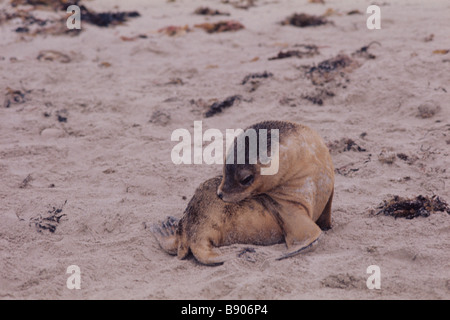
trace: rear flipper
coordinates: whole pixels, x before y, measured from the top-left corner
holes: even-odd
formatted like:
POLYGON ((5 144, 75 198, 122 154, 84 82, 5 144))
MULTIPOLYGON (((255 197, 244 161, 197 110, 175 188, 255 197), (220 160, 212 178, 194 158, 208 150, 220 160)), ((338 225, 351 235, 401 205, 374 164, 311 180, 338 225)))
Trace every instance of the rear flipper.
POLYGON ((223 264, 227 259, 228 261, 227 256, 222 254, 217 248, 213 246, 212 241, 208 240, 203 240, 191 244, 191 251, 196 259, 203 264, 212 266, 219 265, 223 264))
POLYGON ((168 253, 172 255, 177 255, 178 247, 178 241, 177 232, 178 224, 179 220, 173 217, 168 216, 165 221, 160 224, 156 224, 152 225, 151 229, 150 229, 155 238, 158 242, 161 248, 168 253))

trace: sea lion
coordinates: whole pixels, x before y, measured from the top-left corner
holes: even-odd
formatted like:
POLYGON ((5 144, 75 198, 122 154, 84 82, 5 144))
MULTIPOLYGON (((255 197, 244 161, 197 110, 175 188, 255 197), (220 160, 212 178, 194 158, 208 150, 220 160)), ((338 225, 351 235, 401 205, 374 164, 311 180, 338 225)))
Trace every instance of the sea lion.
POLYGON ((222 179, 220 175, 202 183, 196 190, 185 210, 182 218, 178 220, 173 217, 169 217, 160 225, 154 225, 151 230, 163 250, 182 259, 186 257, 190 250, 199 262, 209 265, 222 264, 225 259, 216 248, 237 243, 245 244, 268 245, 279 243, 283 241, 283 234, 281 228, 276 219, 271 213, 276 205, 271 199, 264 195, 257 196, 253 198, 246 199, 238 203, 226 203, 217 196, 217 189, 222 179))
MULTIPOLYGON (((185 211, 182 219, 178 221, 170 216, 163 224, 152 226, 152 232, 163 250, 184 259, 190 250, 198 261, 204 264, 220 264, 225 260, 216 247, 239 243, 244 244, 269 245, 285 241, 288 250, 279 259, 290 257, 314 245, 321 234, 321 229, 331 228, 331 209, 334 187, 334 169, 329 151, 321 137, 313 130, 297 123, 281 121, 265 121, 246 128, 255 130, 259 136, 263 131, 271 138, 271 131, 275 129, 280 141, 273 147, 271 141, 267 143, 268 154, 272 154, 271 162, 277 162, 277 173, 270 175, 261 175, 262 169, 269 165, 261 163, 260 156, 254 165, 249 156, 250 152, 245 152, 245 163, 239 164, 238 160, 237 137, 227 153, 228 160, 223 167, 223 176, 207 180, 196 190, 185 211), (235 151, 230 162, 231 147, 235 151)), ((249 139, 245 139, 245 151, 249 150, 249 139)), ((257 147, 259 156, 259 139, 257 147)))

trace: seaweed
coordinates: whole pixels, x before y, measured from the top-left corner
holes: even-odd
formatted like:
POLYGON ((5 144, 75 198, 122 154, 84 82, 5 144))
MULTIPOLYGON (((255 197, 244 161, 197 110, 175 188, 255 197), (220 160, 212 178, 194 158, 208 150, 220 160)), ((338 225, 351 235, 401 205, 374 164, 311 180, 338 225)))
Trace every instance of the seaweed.
POLYGON ((361 16, 362 12, 356 9, 354 10, 349 11, 348 10, 347 15, 351 15, 360 14, 361 16))
POLYGON ((202 15, 210 15, 208 16, 220 15, 229 16, 230 14, 226 12, 222 12, 218 10, 212 9, 208 7, 198 7, 194 12, 195 14, 202 15))
POLYGON ((448 204, 438 196, 434 194, 431 198, 429 197, 420 195, 413 198, 404 198, 396 195, 391 198, 382 202, 377 208, 379 210, 375 215, 383 214, 388 216, 392 216, 396 219, 399 218, 412 219, 420 216, 423 217, 427 217, 431 214, 437 211, 450 213, 450 208, 448 204))
POLYGON ((254 256, 251 254, 255 254, 256 252, 255 248, 245 247, 237 253, 237 257, 253 263, 257 261, 256 260, 254 256))
POLYGON ((7 86, 3 107, 8 108, 14 104, 21 104, 27 101, 27 99, 26 95, 32 91, 30 90, 14 90, 8 87, 7 86))
POLYGON ((216 23, 208 23, 196 24, 195 27, 204 29, 207 33, 215 33, 222 32, 237 31, 241 29, 245 28, 240 22, 232 20, 227 20, 229 21, 220 21, 216 23))
POLYGON ((40 234, 44 230, 49 230, 53 234, 56 230, 56 229, 59 224, 62 217, 67 215, 66 214, 62 214, 63 208, 66 205, 67 200, 58 208, 53 205, 52 209, 48 210, 46 215, 44 217, 40 214, 36 217, 30 218, 29 226, 34 225, 36 229, 40 234))
POLYGON ((276 56, 269 58, 268 59, 268 60, 272 60, 283 59, 293 57, 301 58, 306 57, 311 57, 320 53, 317 46, 315 45, 296 45, 296 47, 302 47, 306 50, 296 50, 280 51, 276 56))
POLYGON ((335 93, 329 90, 323 88, 319 89, 316 88, 315 92, 313 93, 306 94, 302 94, 302 98, 311 102, 314 104, 319 105, 323 105, 324 100, 327 98, 335 96, 335 93))
MULTIPOLYGON (((78 0, 73 1, 61 0, 13 0, 11 3, 13 7, 24 4, 32 5, 39 8, 40 7, 51 8, 58 12, 64 11, 64 15, 60 18, 43 20, 35 17, 29 10, 17 9, 12 14, 0 9, 0 22, 17 18, 22 20, 22 25, 15 28, 14 31, 18 33, 34 35, 41 34, 61 35, 66 34, 73 36, 80 33, 82 29, 68 29, 66 25, 67 16, 65 16, 65 11, 67 7, 74 4, 78 5, 78 0), (31 28, 32 25, 37 25, 37 28, 31 28)), ((85 5, 80 5, 80 12, 82 21, 102 27, 108 27, 111 25, 116 25, 121 24, 131 18, 140 16, 139 12, 135 11, 121 12, 102 12, 98 13, 88 9, 85 5)))
POLYGON ((117 25, 122 23, 128 20, 128 18, 140 17, 140 13, 136 11, 110 12, 103 12, 97 13, 88 9, 83 5, 80 6, 81 16, 81 20, 95 25, 101 27, 107 27, 111 25, 117 25))
POLYGON ((34 179, 32 178, 31 174, 30 174, 19 184, 19 188, 23 189, 28 187, 30 182, 34 179))
POLYGON ((15 7, 19 5, 24 5, 43 6, 47 6, 52 8, 55 10, 66 10, 68 6, 73 5, 78 5, 78 4, 80 0, 11 0, 10 2, 13 7, 15 7))
POLYGON ((397 153, 396 156, 400 159, 404 161, 407 161, 409 158, 406 154, 402 153, 397 153))
POLYGON ((353 139, 347 138, 341 138, 343 139, 332 141, 334 142, 328 142, 327 145, 331 152, 337 151, 338 153, 350 151, 362 152, 366 152, 367 150, 358 145, 353 139))
POLYGON ((283 25, 290 25, 303 28, 303 27, 307 27, 324 25, 330 23, 324 16, 318 16, 301 13, 300 14, 294 13, 294 14, 288 17, 283 21, 280 23, 283 25))
POLYGON ((68 119, 68 111, 65 109, 61 109, 56 112, 57 120, 62 123, 66 123, 68 119))
POLYGON ((273 76, 273 74, 269 72, 265 71, 261 73, 253 73, 246 76, 244 78, 241 83, 241 85, 245 85, 249 80, 259 78, 268 78, 273 76))
POLYGON ((345 69, 350 69, 354 68, 359 67, 359 63, 355 60, 344 54, 340 54, 336 56, 336 57, 322 61, 317 66, 313 66, 309 68, 306 72, 306 76, 311 80, 314 85, 320 85, 324 83, 332 81, 337 75, 341 75, 341 72, 345 69))
POLYGON ((241 101, 243 96, 239 95, 234 95, 229 97, 228 97, 224 100, 219 102, 215 102, 211 105, 209 106, 209 110, 205 113, 205 117, 211 117, 218 113, 222 113, 223 109, 231 107, 236 101, 241 101))
POLYGON ((368 52, 368 50, 372 44, 377 44, 381 46, 380 42, 374 41, 367 45, 362 47, 358 50, 352 53, 352 57, 362 57, 368 59, 375 59, 376 57, 376 56, 368 52))

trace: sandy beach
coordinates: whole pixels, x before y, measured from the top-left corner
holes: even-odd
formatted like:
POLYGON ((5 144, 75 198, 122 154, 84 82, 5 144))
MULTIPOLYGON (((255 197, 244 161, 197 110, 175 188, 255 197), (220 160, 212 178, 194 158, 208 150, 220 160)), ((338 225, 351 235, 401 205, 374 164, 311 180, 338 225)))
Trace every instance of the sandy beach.
POLYGON ((0 2, 0 299, 450 299, 450 214, 443 210, 409 219, 377 214, 380 204, 396 195, 407 198, 436 196, 450 204, 450 2, 443 0, 355 1, 259 0, 251 1, 189 0, 79 1, 92 12, 133 12, 122 22, 103 27, 81 20, 81 30, 67 31, 65 10, 42 5, 12 5, 10 0, 0 2), (283 243, 271 246, 233 245, 219 249, 236 257, 217 267, 200 265, 192 256, 182 261, 162 251, 150 232, 150 226, 171 216, 180 218, 195 190, 203 181, 222 173, 222 165, 172 163, 172 131, 182 127, 193 133, 194 121, 202 121, 203 130, 245 128, 262 120, 287 120, 302 123, 316 130, 329 146, 336 174, 331 230, 325 231, 316 250, 277 262, 276 258, 286 249, 283 243), (288 23, 294 12, 320 17, 321 25, 300 27, 288 23), (381 29, 368 30, 366 8, 374 3, 381 9, 381 29), (66 270, 71 265, 80 266, 81 289, 68 289, 66 270), (381 289, 367 288, 368 266, 380 266, 381 289), (231 106, 207 116, 211 105, 239 95, 231 106), (194 13, 200 6, 217 10, 223 15, 204 15, 194 13), (214 31, 213 23, 229 21, 214 31))

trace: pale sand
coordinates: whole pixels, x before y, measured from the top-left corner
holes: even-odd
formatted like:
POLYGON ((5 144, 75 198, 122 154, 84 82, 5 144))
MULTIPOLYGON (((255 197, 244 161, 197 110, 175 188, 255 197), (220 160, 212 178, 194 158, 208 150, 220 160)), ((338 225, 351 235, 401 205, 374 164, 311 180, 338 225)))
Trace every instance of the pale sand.
MULTIPOLYGON (((0 26, 0 297, 4 299, 312 299, 450 299, 450 217, 445 211, 407 221, 369 213, 391 195, 412 196, 437 194, 449 202, 450 134, 450 54, 433 54, 434 50, 450 49, 449 1, 381 1, 382 30, 367 30, 365 10, 373 1, 326 1, 325 5, 296 1, 256 1, 256 6, 245 11, 217 1, 117 1, 95 0, 85 4, 95 10, 136 10, 143 16, 129 20, 124 26, 101 28, 83 23, 80 36, 27 36, 14 32, 18 21, 10 21, 0 26), (221 173, 221 165, 173 165, 169 154, 176 143, 169 141, 172 131, 180 127, 193 131, 193 121, 203 120, 203 130, 243 128, 265 119, 293 120, 315 128, 328 143, 350 137, 366 152, 332 150, 333 161, 337 169, 332 219, 334 227, 325 233, 315 251, 280 261, 274 260, 285 248, 283 244, 267 247, 252 246, 256 252, 237 256, 243 245, 222 248, 224 252, 235 254, 235 258, 219 267, 200 266, 194 259, 180 260, 163 252, 150 234, 148 227, 169 215, 180 217, 196 187, 204 180, 221 173), (320 106, 301 97, 315 90, 299 66, 317 64, 340 53, 349 54, 376 40, 369 50, 376 59, 361 59, 361 66, 346 74, 350 82, 330 83, 327 87, 335 93, 320 106), (293 13, 323 14, 329 7, 336 11, 328 19, 335 23, 313 28, 299 28, 277 24, 293 13), (200 22, 235 19, 246 27, 236 32, 209 34, 192 26, 200 22), (313 44, 319 46, 319 56, 267 61, 281 50, 295 49, 294 44, 313 44), (244 100, 210 118, 203 118, 200 99, 208 104, 239 93, 244 100), (67 201, 54 233, 38 232, 33 222, 53 207, 59 208, 67 201), (240 83, 247 74, 266 71, 274 73, 253 92, 240 83), (2 107, 7 86, 15 90, 31 90, 24 103, 2 107), (379 265, 381 272, 381 290, 369 290, 366 286, 368 265, 379 265), (81 290, 68 290, 66 268, 75 264, 81 268, 81 290), (56 50, 68 55, 72 62, 37 61, 40 50, 56 50), (162 26, 187 24, 193 31, 174 38, 156 32, 162 26), (205 17, 192 14, 200 4, 231 13, 230 17, 205 17), (418 117, 420 105, 436 112, 429 118, 418 117), (145 34, 149 38, 123 42, 121 36, 129 37, 145 34), (66 123, 57 121, 57 112, 68 119, 66 123), (397 152, 406 154, 409 162, 396 157, 397 152), (185 84, 166 84, 177 77, 185 84), (348 11, 357 9, 363 14, 347 15, 348 11), (150 123, 154 111, 159 111, 160 116, 150 123), (424 39, 434 33, 432 42, 424 39)), ((9 1, 1 1, 0 6, 10 10, 9 1)))

